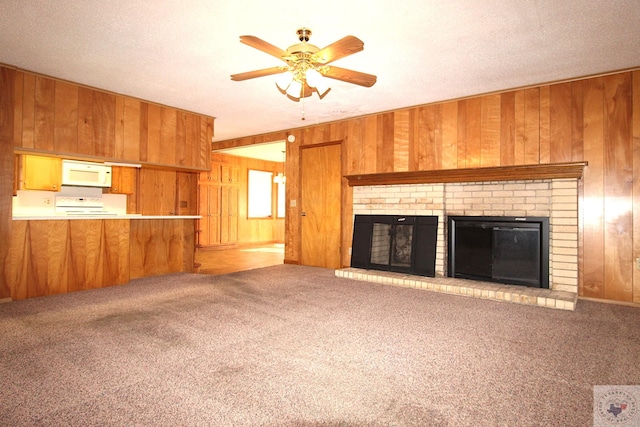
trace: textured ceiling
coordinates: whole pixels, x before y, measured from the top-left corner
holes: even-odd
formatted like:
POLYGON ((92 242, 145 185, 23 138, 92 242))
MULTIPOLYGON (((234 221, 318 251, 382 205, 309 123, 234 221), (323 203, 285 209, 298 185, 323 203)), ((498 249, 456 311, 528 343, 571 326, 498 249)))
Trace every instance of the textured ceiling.
POLYGON ((55 0, 0 0, 0 63, 216 117, 214 141, 303 126, 431 102, 640 66, 640 7, 638 0, 584 1, 552 0, 439 0, 298 1, 130 0, 55 0), (335 65, 377 75, 379 80, 371 89, 331 80, 333 89, 323 100, 309 99, 303 104, 291 101, 277 91, 272 76, 240 82, 230 81, 230 74, 279 65, 279 60, 239 42, 239 35, 254 35, 283 49, 297 42, 295 30, 305 25, 314 31, 310 42, 321 48, 347 35, 357 35, 365 44, 364 51, 336 61, 335 65), (304 110, 306 121, 300 121, 304 110))

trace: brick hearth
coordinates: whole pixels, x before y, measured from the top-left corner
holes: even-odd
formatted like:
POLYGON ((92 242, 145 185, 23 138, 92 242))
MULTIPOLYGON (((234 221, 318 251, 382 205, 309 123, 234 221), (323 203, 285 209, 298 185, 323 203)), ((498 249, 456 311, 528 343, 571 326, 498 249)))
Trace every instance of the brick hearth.
POLYGON ((574 311, 577 300, 577 293, 512 285, 506 285, 453 278, 416 276, 399 273, 351 268, 335 270, 336 276, 350 279, 382 284, 420 289, 462 296, 550 308, 569 310, 574 311))
POLYGON ((397 285, 415 287, 462 295, 574 310, 578 289, 578 179, 564 179, 427 184, 377 185, 354 187, 353 198, 354 214, 385 215, 437 215, 439 219, 436 261, 436 278, 429 278, 366 270, 348 269, 338 270, 336 274, 358 280, 366 276, 379 283, 393 282, 397 285), (485 216, 542 216, 550 218, 550 230, 549 289, 542 289, 456 279, 446 277, 446 217, 450 215, 485 216))

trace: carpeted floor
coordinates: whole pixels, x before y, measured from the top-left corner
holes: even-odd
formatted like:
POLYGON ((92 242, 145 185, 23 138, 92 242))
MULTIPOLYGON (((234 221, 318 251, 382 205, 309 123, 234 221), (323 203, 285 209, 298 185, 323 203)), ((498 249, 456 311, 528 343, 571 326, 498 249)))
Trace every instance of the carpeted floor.
POLYGON ((488 301, 335 278, 333 270, 287 265, 217 276, 182 274, 136 280, 125 286, 0 304, 0 426, 535 426, 592 426, 593 385, 640 384, 640 309, 580 300, 574 312, 488 301))

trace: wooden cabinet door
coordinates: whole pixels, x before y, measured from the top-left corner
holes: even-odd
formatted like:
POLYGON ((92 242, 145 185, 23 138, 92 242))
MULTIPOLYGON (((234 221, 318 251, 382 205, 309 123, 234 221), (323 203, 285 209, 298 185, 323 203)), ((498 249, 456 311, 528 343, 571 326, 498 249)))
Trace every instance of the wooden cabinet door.
POLYGON ((78 153, 95 156, 111 158, 115 157, 116 135, 116 96, 112 94, 84 87, 80 87, 78 91, 78 153))
POLYGON ((201 217, 197 222, 197 243, 199 247, 212 245, 209 239, 210 230, 209 209, 209 185, 198 185, 198 213, 201 217))
POLYGON ((202 247, 215 245, 220 243, 220 186, 203 184, 198 186, 198 213, 201 217, 198 221, 198 246, 202 247))
POLYGON ((61 153, 74 153, 78 151, 78 104, 79 100, 78 96, 79 92, 78 86, 70 83, 59 81, 55 81, 54 122, 54 150, 61 153))
POLYGON ((213 165, 211 170, 199 173, 199 181, 203 183, 221 183, 221 169, 220 165, 213 165))
POLYGON ((238 167, 231 166, 225 165, 221 165, 221 182, 224 184, 237 184, 239 179, 239 174, 238 167))
POLYGON ((198 174, 189 172, 181 172, 177 172, 177 190, 176 194, 177 208, 177 215, 197 215, 198 210, 197 193, 198 174))
POLYGON ((143 215, 176 215, 176 186, 177 176, 175 170, 156 169, 146 168, 142 167, 140 171, 139 211, 143 215))
POLYGON ((227 244, 236 243, 238 240, 238 201, 239 191, 237 186, 221 186, 221 212, 220 216, 221 226, 221 244, 227 244))
POLYGON ((112 185, 108 193, 117 194, 123 194, 132 195, 135 193, 136 183, 137 168, 116 166, 112 166, 112 185))
POLYGON ((136 162, 141 161, 141 155, 140 153, 142 141, 141 135, 143 127, 141 122, 142 118, 141 101, 131 98, 122 96, 122 110, 119 130, 122 134, 116 137, 116 157, 127 161, 136 162))
POLYGON ((20 188, 27 190, 37 190, 60 191, 62 175, 62 162, 60 158, 56 158, 31 155, 22 155, 21 182, 20 188))

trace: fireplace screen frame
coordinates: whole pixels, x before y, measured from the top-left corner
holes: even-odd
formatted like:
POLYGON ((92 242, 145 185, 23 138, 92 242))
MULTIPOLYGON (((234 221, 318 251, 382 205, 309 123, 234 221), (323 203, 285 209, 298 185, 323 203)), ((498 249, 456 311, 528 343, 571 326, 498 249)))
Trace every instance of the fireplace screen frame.
POLYGON ((550 248, 549 217, 479 216, 447 216, 447 276, 452 277, 549 289, 549 254, 550 248), (501 268, 508 263, 513 263, 513 260, 500 260, 495 258, 497 234, 511 234, 514 238, 523 237, 524 244, 520 242, 510 248, 511 253, 520 250, 525 244, 534 245, 533 249, 529 248, 529 252, 537 257, 536 266, 527 265, 525 260, 521 265, 521 271, 516 271, 512 268, 501 268), (474 231, 467 231, 467 239, 472 241, 474 232, 478 237, 474 242, 468 245, 466 252, 462 250, 456 250, 455 242, 462 226, 474 231), (537 231, 537 242, 527 241, 531 231, 537 231), (474 256, 476 261, 475 265, 470 267, 469 256, 474 256), (479 242, 483 238, 489 238, 489 242, 479 242), (504 272, 509 270, 513 271, 511 275, 504 272), (529 277, 523 274, 528 270, 529 277))
POLYGON ((438 216, 414 215, 375 215, 355 214, 354 219, 354 224, 352 244, 351 267, 412 274, 430 277, 435 277, 435 270, 438 220, 438 216), (378 225, 382 227, 388 226, 389 232, 387 242, 386 256, 373 254, 374 238, 374 229, 378 225), (399 256, 393 252, 397 242, 394 240, 396 235, 402 235, 403 244, 410 240, 411 246, 410 258, 407 263, 407 253, 399 256), (397 227, 401 227, 405 231, 411 226, 411 233, 398 233, 393 230, 397 227), (379 261, 384 257, 387 261, 379 261))

